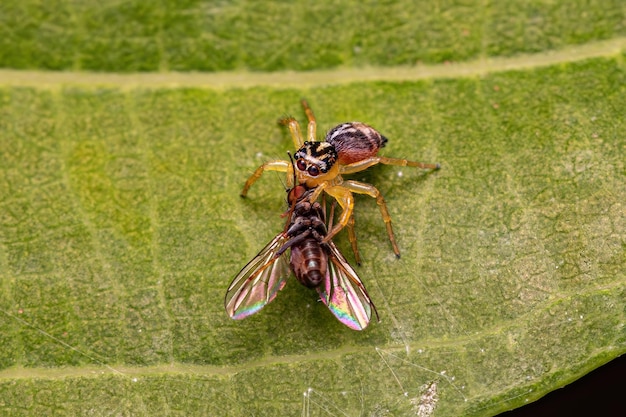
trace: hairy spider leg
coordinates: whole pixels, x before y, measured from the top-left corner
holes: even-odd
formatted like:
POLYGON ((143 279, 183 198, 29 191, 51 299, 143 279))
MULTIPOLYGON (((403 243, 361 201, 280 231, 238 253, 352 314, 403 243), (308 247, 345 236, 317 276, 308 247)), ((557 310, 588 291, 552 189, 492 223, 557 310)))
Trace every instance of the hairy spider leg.
POLYGON ((386 226, 388 237, 392 245, 393 250, 397 258, 400 258, 400 253, 391 224, 391 217, 388 211, 387 206, 383 197, 379 190, 374 185, 351 180, 347 180, 342 185, 354 193, 370 195, 370 197, 375 198, 380 210, 382 218, 386 226))
POLYGON ((388 236, 395 254, 399 259, 400 253, 391 224, 391 218, 384 199, 378 189, 372 185, 356 181, 349 180, 343 182, 339 185, 329 185, 329 183, 323 183, 319 185, 311 195, 310 200, 315 201, 323 191, 335 198, 342 209, 342 213, 337 223, 329 232, 323 241, 328 242, 342 229, 348 225, 353 214, 354 204, 354 198, 353 193, 369 195, 370 197, 375 198, 385 224, 388 236))
POLYGON ((378 164, 415 167, 423 169, 432 169, 436 170, 440 168, 440 164, 432 164, 414 161, 398 158, 392 158, 381 156, 373 156, 360 161, 355 162, 351 164, 340 166, 340 174, 347 174, 359 172, 378 164))
POLYGON ((361 266, 361 260, 357 245, 357 239, 355 231, 355 224, 354 215, 353 213, 349 220, 347 226, 348 235, 348 239, 351 245, 357 265, 361 266))
POLYGON ((306 114, 308 121, 307 131, 307 135, 308 141, 312 142, 316 141, 316 120, 314 114, 312 110, 309 106, 306 100, 302 99, 301 104, 306 114))
MULTIPOLYGON (((304 145, 305 139, 302 134, 298 121, 292 116, 279 119, 279 123, 288 127, 294 144, 296 149, 300 149, 304 145)), ((308 120, 306 141, 307 140, 311 142, 316 142, 316 120, 314 114, 307 101, 303 99, 301 100, 301 104, 306 114, 308 120)))
POLYGON ((292 138, 292 140, 296 149, 300 149, 304 144, 305 140, 302 134, 299 124, 295 118, 291 116, 289 116, 282 119, 279 119, 279 123, 283 125, 287 126, 288 129, 292 138))
POLYGON ((244 199, 247 195, 248 191, 253 184, 260 178, 264 171, 273 171, 284 172, 288 173, 287 178, 287 187, 291 188, 295 185, 292 184, 293 180, 293 168, 291 162, 283 160, 272 160, 274 161, 269 161, 263 164, 255 170, 255 171, 247 180, 240 194, 244 199))
MULTIPOLYGON (((355 230, 355 226, 354 213, 349 219, 348 223, 346 227, 348 232, 348 238, 352 248, 355 258, 357 265, 361 266, 361 260, 357 245, 357 240, 355 230)), ((336 201, 333 201, 328 218, 328 222, 327 229, 330 230, 332 229, 334 216, 334 212, 336 201)), ((325 200, 326 192, 322 196, 324 213, 325 211, 325 200)))
MULTIPOLYGON (((279 160, 274 160, 265 163, 255 170, 255 171, 247 180, 240 195, 245 198, 251 186, 260 178, 264 171, 272 171, 287 172, 288 176, 287 180, 289 188, 293 187, 293 169, 292 165, 289 161, 279 160)), ((304 144, 305 141, 301 131, 300 126, 296 119, 292 117, 287 117, 279 120, 279 123, 288 127, 291 136, 296 149, 300 149, 304 144)), ((315 117, 306 100, 302 100, 302 105, 309 121, 307 129, 308 141, 315 141, 316 131, 316 122, 315 117)))

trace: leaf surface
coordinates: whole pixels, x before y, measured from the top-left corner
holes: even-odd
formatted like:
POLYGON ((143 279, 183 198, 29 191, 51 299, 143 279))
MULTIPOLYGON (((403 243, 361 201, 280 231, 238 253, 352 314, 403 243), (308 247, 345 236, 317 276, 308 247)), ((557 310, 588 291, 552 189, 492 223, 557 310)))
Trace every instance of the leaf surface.
MULTIPOLYGON (((13 24, 11 48, 2 42, 0 61, 7 68, 32 68, 31 72, 1 71, 0 94, 0 408, 11 415, 435 415, 491 415, 525 404, 579 377, 625 352, 626 142, 623 8, 616 1, 589 4, 586 25, 573 26, 569 19, 583 5, 574 2, 536 3, 511 2, 474 9, 471 3, 441 3, 438 10, 406 9, 392 2, 358 15, 350 7, 321 2, 308 13, 286 16, 286 4, 267 14, 252 3, 121 4, 81 5, 58 2, 32 14, 34 2, 6 3, 1 18, 13 24), (283 226, 285 176, 266 172, 244 201, 238 196, 245 180, 259 164, 293 151, 290 137, 275 121, 287 113, 305 121, 298 101, 305 96, 317 115, 319 135, 342 121, 359 120, 374 126, 390 139, 383 155, 442 164, 434 174, 409 168, 378 166, 350 177, 376 185, 388 203, 403 258, 395 260, 375 200, 356 197, 356 224, 363 265, 357 269, 382 317, 364 332, 352 332, 335 319, 312 291, 291 280, 270 305, 244 321, 229 320, 223 308, 223 296, 232 278, 283 226), (131 75, 46 72, 52 68, 108 71, 231 70, 224 85, 209 76, 163 73, 131 75), (324 69, 327 79, 313 78, 298 86, 284 70, 324 69), (402 65, 421 61, 435 63, 467 60, 467 66, 432 65, 427 76, 402 65), (518 65, 485 69, 485 57, 511 57, 518 65), (590 51, 586 59, 570 59, 569 45, 582 44, 590 51), (541 65, 552 52, 518 55, 558 47, 562 60, 541 65), (192 53, 205 39, 223 55, 192 53), (323 18, 341 28, 334 37, 314 23, 323 18), (372 31, 372 17, 385 11, 391 18, 372 31), (113 23, 91 22, 88 17, 105 14, 113 23), (274 74, 246 72, 242 69, 281 70, 274 74), (66 37, 55 40, 44 31, 57 30, 66 37), (266 42, 252 41, 255 27, 266 42), (364 22, 341 26, 347 18, 364 22), (151 54, 150 40, 161 54, 151 54)), ((353 258, 344 233, 335 240, 350 262, 353 258)))

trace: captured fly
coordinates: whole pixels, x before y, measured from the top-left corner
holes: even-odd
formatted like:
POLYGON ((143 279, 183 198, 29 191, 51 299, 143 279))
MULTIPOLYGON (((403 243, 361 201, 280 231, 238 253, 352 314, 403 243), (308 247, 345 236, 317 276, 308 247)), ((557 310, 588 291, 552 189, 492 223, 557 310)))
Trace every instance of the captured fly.
POLYGON ((234 319, 242 319, 256 313, 273 300, 284 286, 291 270, 299 282, 307 287, 316 289, 321 300, 338 320, 351 329, 362 330, 368 326, 373 310, 378 318, 376 309, 359 277, 332 241, 324 239, 328 234, 324 209, 318 202, 311 202, 310 198, 315 189, 308 189, 303 185, 298 185, 288 191, 288 200, 290 205, 284 230, 269 242, 238 274, 229 286, 225 298, 225 308, 229 316, 234 319))

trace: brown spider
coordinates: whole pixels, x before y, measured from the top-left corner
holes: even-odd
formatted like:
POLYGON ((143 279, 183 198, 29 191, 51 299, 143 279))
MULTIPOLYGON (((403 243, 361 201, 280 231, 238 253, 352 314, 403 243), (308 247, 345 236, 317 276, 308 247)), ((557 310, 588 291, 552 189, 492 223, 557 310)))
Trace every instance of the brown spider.
POLYGON ((311 194, 310 201, 314 202, 324 192, 336 199, 343 210, 337 223, 323 239, 326 243, 343 228, 348 226, 348 235, 357 263, 360 263, 356 242, 353 213, 354 205, 353 193, 364 194, 376 199, 395 254, 399 258, 400 252, 396 242, 391 224, 391 219, 385 201, 377 188, 370 184, 352 180, 344 180, 342 175, 359 172, 379 163, 389 165, 417 167, 424 169, 440 169, 440 164, 431 164, 381 156, 377 156, 378 150, 386 144, 387 139, 372 127, 360 122, 343 123, 330 130, 323 142, 316 141, 316 119, 307 102, 303 99, 301 102, 308 119, 307 140, 302 135, 299 124, 293 117, 287 117, 278 121, 288 127, 295 146, 299 150, 294 154, 295 164, 295 174, 292 162, 284 160, 272 160, 261 165, 247 180, 241 193, 241 197, 246 197, 249 189, 260 177, 264 171, 273 171, 286 172, 288 187, 304 185, 309 189, 316 188, 311 194), (291 184, 294 177, 297 184, 291 184))

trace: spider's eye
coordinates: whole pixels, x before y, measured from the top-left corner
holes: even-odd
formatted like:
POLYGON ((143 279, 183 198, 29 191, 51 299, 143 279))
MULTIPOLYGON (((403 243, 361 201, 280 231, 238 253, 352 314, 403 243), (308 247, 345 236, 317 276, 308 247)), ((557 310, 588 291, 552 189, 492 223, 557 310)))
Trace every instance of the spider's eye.
POLYGON ((305 171, 306 169, 306 164, 304 160, 301 159, 296 162, 297 169, 301 171, 305 171))
POLYGON ((313 177, 318 176, 320 172, 318 167, 314 166, 310 166, 307 171, 309 175, 313 177))

